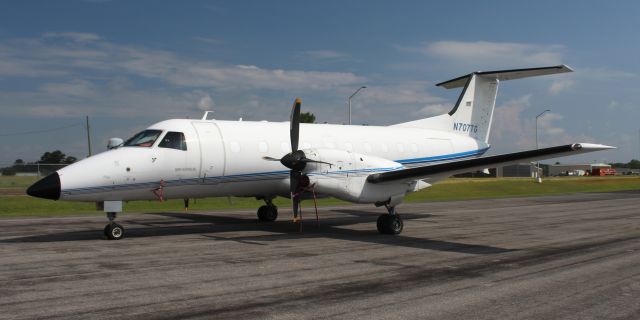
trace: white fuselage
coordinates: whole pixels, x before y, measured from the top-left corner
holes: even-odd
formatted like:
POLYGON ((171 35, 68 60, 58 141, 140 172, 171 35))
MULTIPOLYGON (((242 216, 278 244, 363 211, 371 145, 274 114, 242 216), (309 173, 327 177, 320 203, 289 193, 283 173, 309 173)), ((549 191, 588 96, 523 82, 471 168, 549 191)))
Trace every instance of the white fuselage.
MULTIPOLYGON (((121 147, 98 154, 59 170, 61 189, 60 200, 82 201, 131 200, 152 200, 161 195, 165 198, 191 198, 225 196, 245 196, 270 198, 289 195, 289 169, 278 162, 263 160, 265 156, 279 158, 291 151, 289 136, 289 122, 260 122, 174 119, 160 122, 148 128, 164 131, 151 147, 121 147), (159 142, 168 131, 184 133, 188 150, 182 150, 158 147, 159 142)), ((415 128, 368 126, 355 126, 324 124, 302 124, 300 130, 300 149, 346 151, 360 158, 364 155, 391 161, 370 161, 367 166, 357 167, 344 166, 350 170, 343 170, 341 163, 335 163, 327 171, 311 173, 320 176, 354 176, 381 171, 481 156, 489 148, 487 144, 469 137, 448 132, 415 128)))

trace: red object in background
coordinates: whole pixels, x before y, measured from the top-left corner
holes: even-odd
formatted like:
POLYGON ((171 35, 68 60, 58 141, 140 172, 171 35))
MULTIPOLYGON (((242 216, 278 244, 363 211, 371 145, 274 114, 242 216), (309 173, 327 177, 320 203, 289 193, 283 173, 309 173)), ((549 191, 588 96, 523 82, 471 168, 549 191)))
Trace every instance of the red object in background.
POLYGON ((591 175, 594 176, 605 176, 614 175, 616 174, 616 170, 612 168, 593 168, 591 172, 591 175))

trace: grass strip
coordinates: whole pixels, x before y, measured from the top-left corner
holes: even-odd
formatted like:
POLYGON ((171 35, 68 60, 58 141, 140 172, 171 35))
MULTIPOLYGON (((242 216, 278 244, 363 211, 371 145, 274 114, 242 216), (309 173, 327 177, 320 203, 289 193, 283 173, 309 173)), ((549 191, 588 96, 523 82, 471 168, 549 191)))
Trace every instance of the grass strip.
MULTIPOLYGON (((547 178, 541 184, 535 183, 532 179, 520 178, 508 178, 448 179, 429 188, 410 194, 404 200, 408 202, 448 201, 477 199, 566 194, 588 192, 605 192, 631 190, 640 190, 640 177, 575 177, 547 178)), ((0 199, 0 218, 19 217, 35 217, 89 215, 102 215, 105 213, 95 211, 95 203, 84 203, 44 200, 21 195, 2 195, 0 199)), ((222 197, 191 200, 190 211, 204 211, 238 209, 256 209, 264 203, 251 198, 222 197)), ((124 206, 125 212, 174 212, 183 210, 183 203, 181 199, 162 202, 154 201, 129 201, 124 206)), ((14 194, 22 191, 36 179, 32 177, 0 177, 0 189, 9 190, 14 194)), ((336 205, 342 205, 348 203, 332 198, 318 200, 319 206, 336 205)), ((287 209, 290 205, 290 200, 278 197, 274 202, 279 207, 287 209)), ((309 201, 304 201, 305 208, 313 204, 309 201)))

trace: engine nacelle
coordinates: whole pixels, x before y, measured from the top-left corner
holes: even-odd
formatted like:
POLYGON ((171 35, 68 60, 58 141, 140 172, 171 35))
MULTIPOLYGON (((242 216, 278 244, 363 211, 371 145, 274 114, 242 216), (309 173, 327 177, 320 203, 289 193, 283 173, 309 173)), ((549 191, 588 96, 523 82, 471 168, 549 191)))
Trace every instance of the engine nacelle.
POLYGON ((370 184, 366 180, 367 176, 374 173, 395 170, 403 167, 400 163, 377 157, 343 150, 329 149, 304 149, 304 153, 310 159, 326 162, 331 164, 317 163, 308 163, 303 171, 309 178, 311 184, 315 184, 315 189, 317 193, 331 196, 346 201, 358 203, 384 203, 388 202, 392 205, 399 203, 407 192, 415 190, 413 184, 393 183, 370 184))

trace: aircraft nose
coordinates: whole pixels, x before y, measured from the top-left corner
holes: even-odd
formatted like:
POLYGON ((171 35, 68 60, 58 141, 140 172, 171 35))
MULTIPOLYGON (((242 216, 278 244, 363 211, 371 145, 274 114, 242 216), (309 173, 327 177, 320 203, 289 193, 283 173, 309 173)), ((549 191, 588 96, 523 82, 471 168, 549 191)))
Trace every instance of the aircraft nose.
POLYGON ((29 187, 26 192, 30 196, 48 199, 57 200, 60 198, 61 188, 60 178, 57 172, 55 172, 38 181, 29 187))

